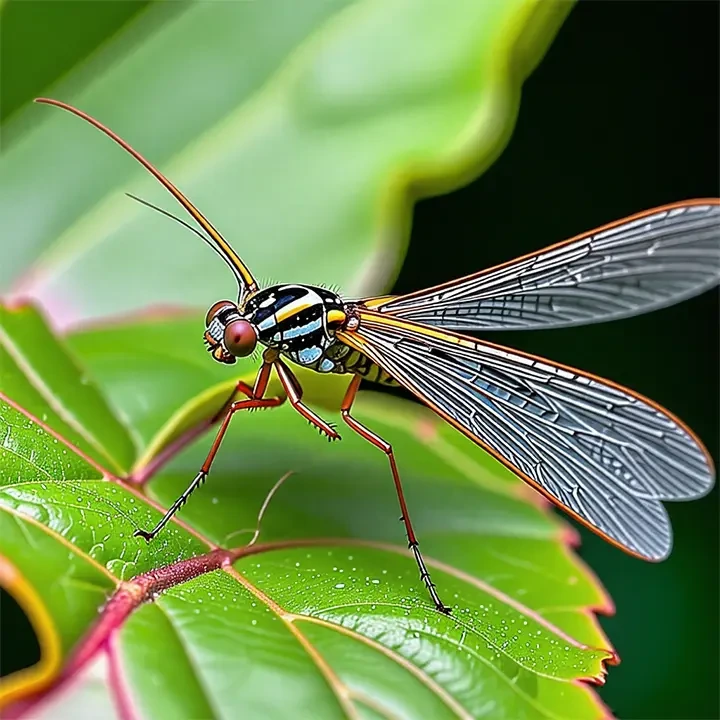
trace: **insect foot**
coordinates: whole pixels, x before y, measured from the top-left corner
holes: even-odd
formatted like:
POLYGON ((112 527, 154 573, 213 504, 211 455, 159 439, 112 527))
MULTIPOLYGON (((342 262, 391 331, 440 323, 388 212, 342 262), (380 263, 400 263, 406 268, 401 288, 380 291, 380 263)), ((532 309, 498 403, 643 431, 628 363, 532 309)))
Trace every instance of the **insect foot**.
POLYGON ((329 441, 341 440, 342 438, 336 430, 336 425, 331 423, 325 423, 321 425, 316 422, 312 420, 309 420, 308 423, 316 428, 321 436, 325 435, 329 441))
POLYGON ((149 532, 139 529, 134 532, 134 536, 138 537, 142 537, 149 543, 161 531, 174 515, 187 501, 194 490, 205 482, 208 474, 207 470, 200 470, 185 491, 166 512, 163 517, 153 529, 149 532))
POLYGON ((326 433, 329 442, 340 440, 342 439, 340 435, 336 430, 337 425, 334 423, 328 423, 328 426, 332 433, 326 433))
POLYGON ((148 543, 152 541, 157 533, 145 531, 141 529, 137 529, 133 534, 134 537, 141 537, 147 541, 148 543))
POLYGON ((420 571, 420 577, 424 584, 437 610, 442 613, 447 615, 451 615, 451 608, 445 605, 441 600, 436 590, 436 586, 431 579, 423 558, 420 552, 419 547, 417 542, 410 542, 409 547, 412 551, 420 571))

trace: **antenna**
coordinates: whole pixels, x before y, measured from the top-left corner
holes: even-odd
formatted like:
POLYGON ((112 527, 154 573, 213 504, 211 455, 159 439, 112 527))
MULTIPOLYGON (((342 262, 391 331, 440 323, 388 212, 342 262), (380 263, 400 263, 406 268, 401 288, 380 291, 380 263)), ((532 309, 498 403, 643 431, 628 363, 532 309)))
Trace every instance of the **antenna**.
POLYGON ((230 245, 207 219, 189 200, 186 196, 144 157, 110 129, 86 113, 72 106, 57 100, 46 98, 36 98, 34 102, 55 106, 65 110, 81 118, 105 134, 122 147, 142 165, 167 189, 206 232, 219 253, 234 272, 239 284, 241 297, 247 292, 253 292, 258 289, 258 285, 247 267, 230 245))

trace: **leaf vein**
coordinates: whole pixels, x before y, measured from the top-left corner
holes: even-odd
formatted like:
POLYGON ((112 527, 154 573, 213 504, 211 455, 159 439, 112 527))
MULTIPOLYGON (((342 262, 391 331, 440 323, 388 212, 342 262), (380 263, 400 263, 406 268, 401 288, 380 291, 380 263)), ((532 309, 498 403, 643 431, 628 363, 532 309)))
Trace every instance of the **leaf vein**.
POLYGON ((386 656, 408 671, 421 681, 425 686, 439 697, 461 720, 472 720, 472 715, 440 685, 423 670, 393 650, 347 627, 313 616, 296 615, 293 619, 297 622, 305 621, 318 624, 345 635, 365 644, 386 656))
POLYGON ((191 655, 187 644, 184 640, 180 632, 167 609, 163 606, 161 602, 156 602, 155 606, 162 612, 166 619, 186 657, 188 663, 193 670, 193 673, 206 705, 212 710, 214 718, 221 718, 222 714, 211 699, 210 692, 202 679, 195 661, 191 655))
POLYGON ((52 409, 72 428, 93 447, 112 463, 117 471, 121 470, 120 466, 98 439, 92 432, 81 423, 75 415, 53 391, 36 371, 18 346, 12 340, 0 326, 0 342, 18 366, 25 377, 52 409))
POLYGON ((294 623, 295 616, 284 609, 261 591, 232 566, 226 566, 224 570, 275 613, 287 627, 290 633, 293 634, 315 664, 336 696, 338 701, 346 716, 351 720, 360 720, 359 715, 350 700, 350 693, 347 687, 332 670, 323 657, 294 623))

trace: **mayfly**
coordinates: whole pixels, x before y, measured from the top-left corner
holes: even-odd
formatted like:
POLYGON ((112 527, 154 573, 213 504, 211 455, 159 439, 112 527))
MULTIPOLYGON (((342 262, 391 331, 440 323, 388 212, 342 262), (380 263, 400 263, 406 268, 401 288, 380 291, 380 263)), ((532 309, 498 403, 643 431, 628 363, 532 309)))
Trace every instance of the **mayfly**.
POLYGON ((609 381, 575 369, 458 333, 494 330, 565 327, 627 317, 667 306, 715 287, 720 279, 720 199, 689 200, 649 210, 487 270, 413 294, 346 301, 329 289, 301 284, 281 284, 261 289, 245 263, 203 214, 163 175, 116 134, 85 113, 57 100, 37 99, 69 111, 95 126, 130 153, 174 196, 205 233, 181 221, 213 247, 233 271, 239 287, 238 301, 222 300, 207 312, 204 339, 214 360, 229 365, 263 345, 262 363, 252 386, 238 382, 236 396, 245 396, 229 404, 207 458, 192 482, 152 530, 135 532, 150 542, 206 478, 233 415, 240 410, 278 406, 285 398, 265 396, 271 374, 275 371, 293 408, 330 440, 341 439, 335 427, 304 404, 302 388, 286 360, 319 373, 341 373, 353 375, 340 408, 344 424, 387 455, 410 548, 436 609, 447 613, 423 559, 408 510, 392 446, 353 416, 353 404, 362 380, 403 387, 576 520, 626 552, 652 562, 666 558, 672 547, 671 525, 661 501, 698 499, 712 488, 714 471, 710 456, 698 438, 676 417, 649 399, 609 381))

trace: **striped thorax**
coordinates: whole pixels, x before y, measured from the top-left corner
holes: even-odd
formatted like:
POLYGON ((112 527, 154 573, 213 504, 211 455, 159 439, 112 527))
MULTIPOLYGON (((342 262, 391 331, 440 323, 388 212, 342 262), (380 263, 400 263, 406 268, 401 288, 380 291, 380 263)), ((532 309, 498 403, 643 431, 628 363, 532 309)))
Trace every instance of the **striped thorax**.
POLYGON ((205 338, 215 359, 230 364, 237 355, 234 330, 241 330, 249 334, 248 327, 252 329, 256 341, 266 347, 275 349, 295 363, 323 373, 342 371, 336 362, 333 352, 329 352, 335 344, 334 332, 345 323, 346 315, 344 303, 337 294, 324 288, 297 284, 284 284, 270 287, 252 294, 240 307, 228 301, 217 303, 208 314, 205 338))

